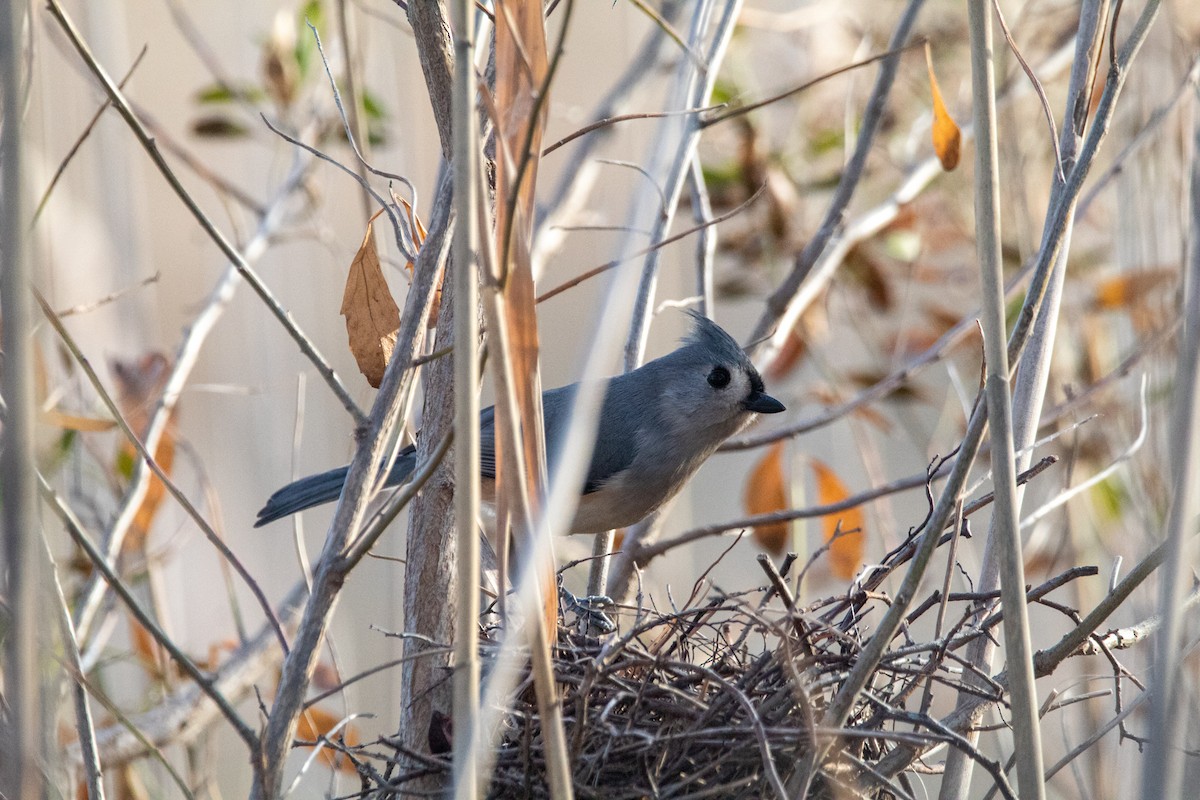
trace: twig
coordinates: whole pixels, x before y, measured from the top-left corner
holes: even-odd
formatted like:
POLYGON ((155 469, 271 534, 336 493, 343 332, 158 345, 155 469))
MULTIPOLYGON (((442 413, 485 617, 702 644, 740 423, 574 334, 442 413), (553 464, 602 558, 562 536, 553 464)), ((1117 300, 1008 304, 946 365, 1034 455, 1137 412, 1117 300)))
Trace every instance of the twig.
MULTIPOLYGON (((140 458, 161 482, 164 487, 198 526, 212 545, 236 571, 259 603, 266 617, 274 627, 282 650, 286 653, 288 649, 286 637, 266 597, 258 583, 198 510, 175 484, 163 468, 156 462, 155 457, 130 426, 75 341, 39 291, 34 287, 33 293, 44 315, 81 368, 120 429, 138 453, 140 458)), ((82 613, 80 626, 90 625, 91 617, 82 613)), ((105 567, 111 570, 110 556, 100 556, 105 562, 105 567)))
MULTIPOLYGON (((723 107, 719 105, 678 111, 650 112, 621 114, 603 118, 587 125, 575 131, 543 149, 540 155, 544 157, 571 142, 594 131, 625 121, 661 118, 684 115, 698 115, 723 107)), ((602 162, 602 158, 596 160, 602 162)))
MULTIPOLYGON (((72 695, 75 708, 77 737, 89 800, 104 800, 104 792, 101 763, 96 744, 94 723, 84 683, 74 680, 72 695)), ((79 648, 69 607, 60 580, 58 570, 48 544, 44 539, 59 612, 59 622, 65 647, 68 669, 75 674, 83 676, 79 648)))
POLYGON ((121 579, 111 568, 71 510, 67 507, 44 479, 38 476, 42 494, 59 517, 73 540, 87 554, 93 565, 122 600, 140 625, 147 630, 181 668, 215 704, 252 753, 258 749, 258 738, 214 684, 174 642, 141 607, 136 599, 121 579))
POLYGON ((1013 37, 1005 19, 998 0, 992 0, 992 7, 1009 48, 1018 62, 1036 93, 1049 129, 1050 139, 1054 154, 1056 173, 1059 182, 1065 181, 1065 175, 1063 169, 1063 160, 1059 145, 1059 138, 1052 111, 1045 93, 1044 88, 1034 72, 1022 54, 1013 37))
POLYGON ((162 155, 156 143, 139 120, 125 97, 93 55, 58 0, 48 0, 48 7, 81 58, 102 85, 106 93, 165 179, 205 232, 246 281, 307 357, 358 425, 365 424, 366 418, 332 368, 298 327, 287 312, 242 256, 216 227, 181 183, 162 155))
MULTIPOLYGON (((744 105, 737 105, 706 117, 700 123, 703 129, 749 113, 806 91, 830 79, 889 58, 900 55, 911 49, 925 46, 928 40, 922 36, 886 51, 833 70, 762 100, 744 105)), ((893 43, 900 38, 893 36, 893 43)))
MULTIPOLYGON (((903 11, 889 42, 888 53, 881 62, 876 80, 864 109, 854 150, 843 171, 836 190, 817 232, 795 259, 791 272, 767 300, 767 308, 756 325, 749 340, 756 341, 775 331, 777 342, 772 345, 777 347, 790 332, 796 321, 815 296, 814 290, 801 291, 802 283, 814 287, 820 282, 813 268, 843 225, 845 211, 864 173, 867 158, 882 120, 887 99, 890 93, 901 59, 896 49, 906 44, 924 0, 910 0, 903 11)), ((837 262, 830 260, 822 271, 831 274, 837 262)))
POLYGON ((1148 381, 1144 373, 1141 382, 1139 407, 1141 418, 1139 432, 1130 445, 1104 468, 1081 483, 1063 491, 1024 518, 1019 525, 1023 529, 1029 528, 1057 508, 1106 479, 1139 451, 1145 441, 1149 427, 1149 413, 1146 394, 1148 381))
MULTIPOLYGON (((693 529, 671 538, 640 546, 633 552, 636 562, 643 566, 650 560, 678 546, 733 530, 795 520, 821 517, 843 512, 884 496, 923 486, 931 479, 925 472, 886 484, 851 496, 832 504, 755 515, 724 523, 717 523, 693 529)), ((1048 456, 1020 475, 1018 481, 1024 484, 1058 461, 1056 456, 1048 456)), ((966 505, 963 515, 968 516, 992 502, 994 496, 990 493, 966 505)))
MULTIPOLYGON (((407 178, 398 174, 378 170, 369 163, 361 151, 358 140, 362 133, 360 125, 358 96, 354 94, 353 71, 350 66, 353 51, 345 43, 343 48, 347 62, 347 84, 353 99, 351 114, 348 118, 342 102, 341 95, 325 54, 319 33, 311 22, 307 22, 317 46, 343 126, 347 140, 362 169, 376 175, 400 182, 409 189, 413 209, 417 208, 417 190, 413 183, 407 178)), ((410 261, 414 261, 417 248, 414 232, 407 223, 407 217, 396 213, 394 205, 386 202, 371 187, 362 173, 353 173, 358 179, 361 186, 386 210, 395 231, 398 249, 410 261)), ((345 0, 339 0, 339 14, 342 19, 343 36, 347 35, 345 31, 346 19, 344 8, 345 0)), ((342 165, 312 149, 309 151, 338 166, 342 165)), ((306 147, 302 143, 292 140, 296 144, 306 147)), ((282 135, 278 130, 271 126, 276 133, 282 135)))
POLYGON ((749 208, 764 192, 766 188, 765 183, 749 198, 730 211, 680 232, 664 238, 651 245, 590 269, 536 297, 539 304, 583 282, 623 264, 654 252, 696 233, 719 224, 738 215, 749 208))
MULTIPOLYGON (((152 760, 164 769, 181 792, 182 796, 188 800, 194 800, 194 795, 186 782, 162 751, 139 726, 115 704, 100 687, 95 686, 74 663, 65 665, 71 678, 81 690, 94 697, 115 720, 117 724, 129 733, 144 749, 144 753, 149 755, 152 760)), ((111 762, 107 762, 110 767, 119 766, 111 762)))
MULTIPOLYGON (((111 104, 111 100, 106 98, 101 104, 56 169, 54 174, 44 190, 31 218, 30 227, 35 225, 49 200, 59 180, 81 147, 111 104)), ((131 77, 148 51, 148 46, 144 45, 125 74, 117 85, 121 90, 131 77)))

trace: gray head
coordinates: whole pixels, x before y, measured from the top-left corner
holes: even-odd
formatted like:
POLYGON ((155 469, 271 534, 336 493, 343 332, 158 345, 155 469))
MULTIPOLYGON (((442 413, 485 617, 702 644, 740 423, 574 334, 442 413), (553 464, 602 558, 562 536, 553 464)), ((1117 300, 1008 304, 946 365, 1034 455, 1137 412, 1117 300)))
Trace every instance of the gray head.
POLYGON ((741 429, 759 413, 777 413, 786 409, 781 403, 767 394, 761 377, 743 350, 727 332, 699 313, 690 311, 694 326, 680 348, 654 363, 667 379, 661 385, 664 410, 670 409, 665 416, 698 434, 703 430, 706 438, 722 440, 741 429))

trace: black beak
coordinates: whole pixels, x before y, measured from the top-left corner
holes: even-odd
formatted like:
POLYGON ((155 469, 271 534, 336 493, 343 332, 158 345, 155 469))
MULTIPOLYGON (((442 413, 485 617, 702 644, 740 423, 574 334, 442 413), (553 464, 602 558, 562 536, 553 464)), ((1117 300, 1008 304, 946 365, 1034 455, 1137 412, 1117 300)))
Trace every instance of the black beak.
POLYGON ((770 414, 782 412, 786 410, 785 406, 779 401, 763 392, 755 391, 750 394, 743 403, 744 408, 748 411, 755 413, 766 414, 770 414))

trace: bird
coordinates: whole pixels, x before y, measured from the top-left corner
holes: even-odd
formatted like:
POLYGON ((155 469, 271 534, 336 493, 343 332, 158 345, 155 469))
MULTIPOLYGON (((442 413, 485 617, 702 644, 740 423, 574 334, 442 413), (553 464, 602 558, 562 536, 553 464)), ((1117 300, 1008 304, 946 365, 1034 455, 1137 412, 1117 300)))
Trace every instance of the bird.
MULTIPOLYGON (((786 406, 767 393, 762 379, 745 352, 725 330, 699 312, 689 311, 694 324, 677 349, 632 371, 607 379, 598 424, 595 447, 569 533, 596 533, 634 525, 667 503, 725 440, 750 425, 759 415, 784 412, 786 406)), ((256 528, 309 508, 339 499, 349 467, 340 467, 293 482, 275 492, 257 514, 256 528)), ((543 392, 545 442, 551 471, 570 423, 571 408, 579 383, 543 392)), ((496 468, 494 405, 480 414, 480 468, 485 505, 494 501, 496 468)), ((411 444, 398 454, 384 484, 390 488, 402 484, 416 467, 416 448, 411 444)))

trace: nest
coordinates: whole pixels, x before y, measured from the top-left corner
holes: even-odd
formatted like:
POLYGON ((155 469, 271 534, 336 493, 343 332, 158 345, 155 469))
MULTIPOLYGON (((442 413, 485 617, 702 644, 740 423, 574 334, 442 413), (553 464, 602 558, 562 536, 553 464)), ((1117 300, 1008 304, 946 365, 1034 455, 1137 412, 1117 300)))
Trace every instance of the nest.
MULTIPOLYGON (((1001 622, 994 593, 953 593, 945 602, 935 590, 917 601, 842 728, 833 731, 821 726, 824 715, 888 601, 878 586, 913 553, 911 540, 844 593, 796 608, 785 576, 795 560, 789 557, 778 571, 765 557, 759 557, 770 583, 762 588, 738 594, 716 592, 698 598, 700 583, 682 612, 658 613, 641 608, 623 609, 621 630, 592 636, 586 614, 567 614, 553 657, 576 798, 747 798, 780 797, 920 797, 905 775, 923 751, 938 744, 970 748, 928 712, 936 692, 943 712, 961 685, 962 668, 954 653, 1001 622), (927 641, 915 641, 913 631, 924 627, 931 633, 927 641)), ((543 730, 528 666, 512 699, 496 754, 489 798, 549 798, 543 730)), ((363 773, 365 796, 410 796, 431 794, 407 785, 412 778, 449 777, 450 755, 422 756, 416 770, 412 754, 396 751, 385 775, 363 773)), ((1094 573, 1094 568, 1075 568, 1030 592, 1030 598, 1061 610, 1045 596, 1072 579, 1094 573)), ((999 785, 1001 796, 1012 796, 1001 767, 972 749, 971 754, 999 785)), ((497 641, 485 630, 481 643, 485 672, 497 653, 497 641)), ((997 703, 1004 700, 998 686, 978 691, 997 703)))

